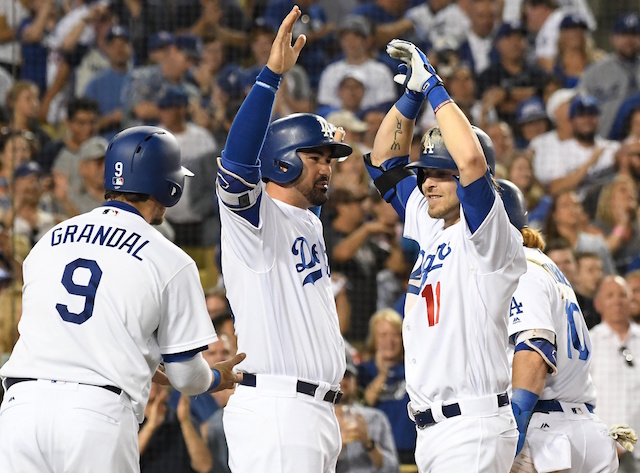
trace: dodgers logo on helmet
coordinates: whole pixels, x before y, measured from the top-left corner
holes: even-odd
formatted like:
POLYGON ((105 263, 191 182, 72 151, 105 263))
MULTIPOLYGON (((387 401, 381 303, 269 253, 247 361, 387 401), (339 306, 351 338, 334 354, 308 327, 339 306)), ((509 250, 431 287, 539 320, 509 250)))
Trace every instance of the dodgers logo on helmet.
POLYGON ((350 155, 353 149, 348 145, 334 140, 336 128, 320 116, 308 113, 291 114, 275 121, 269 126, 260 155, 262 178, 281 184, 286 184, 294 181, 302 174, 303 164, 297 152, 326 146, 330 147, 330 158, 342 158, 350 155))
POLYGON ((505 179, 496 179, 499 185, 499 192, 510 221, 516 228, 520 230, 528 225, 528 214, 525 197, 518 187, 510 181, 505 179))
POLYGON ((165 207, 171 207, 179 201, 183 191, 186 176, 194 176, 189 170, 181 166, 180 159, 180 148, 174 136, 162 128, 150 126, 138 126, 123 130, 112 139, 107 148, 105 159, 105 165, 104 186, 106 190, 144 194, 150 195, 165 207))
MULTIPOLYGON (((422 138, 421 153, 419 160, 411 163, 406 166, 409 168, 424 168, 443 169, 458 172, 457 166, 446 147, 439 128, 435 127, 428 130, 422 138)), ((495 174, 495 150, 492 142, 490 138, 484 131, 477 127, 473 126, 472 127, 480 143, 491 174, 495 174)))

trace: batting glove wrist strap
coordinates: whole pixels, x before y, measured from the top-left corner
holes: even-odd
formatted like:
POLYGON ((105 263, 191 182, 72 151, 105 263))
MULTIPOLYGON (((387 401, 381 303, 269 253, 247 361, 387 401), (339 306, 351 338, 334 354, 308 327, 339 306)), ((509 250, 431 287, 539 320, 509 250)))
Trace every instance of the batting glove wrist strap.
POLYGON ((423 102, 425 98, 424 94, 411 91, 408 88, 396 103, 395 106, 402 115, 408 119, 415 120, 419 113, 423 102))
POLYGON ((274 94, 279 87, 282 77, 283 76, 272 71, 266 66, 265 66, 258 75, 256 79, 256 84, 262 85, 273 90, 274 94))
POLYGON ((516 422, 519 435, 517 446, 516 456, 519 454, 523 447, 526 433, 533 410, 539 398, 539 395, 525 389, 518 388, 513 390, 512 398, 511 401, 512 409, 516 422))

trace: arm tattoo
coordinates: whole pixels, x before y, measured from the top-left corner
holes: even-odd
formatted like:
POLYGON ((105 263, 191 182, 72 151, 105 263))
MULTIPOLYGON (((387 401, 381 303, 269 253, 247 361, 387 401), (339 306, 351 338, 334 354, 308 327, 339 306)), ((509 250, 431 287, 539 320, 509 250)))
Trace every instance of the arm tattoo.
POLYGON ((397 125, 396 130, 394 133, 394 140, 391 146, 391 150, 394 151, 399 150, 401 146, 398 142, 398 135, 399 135, 403 134, 401 120, 397 119, 396 117, 397 125))

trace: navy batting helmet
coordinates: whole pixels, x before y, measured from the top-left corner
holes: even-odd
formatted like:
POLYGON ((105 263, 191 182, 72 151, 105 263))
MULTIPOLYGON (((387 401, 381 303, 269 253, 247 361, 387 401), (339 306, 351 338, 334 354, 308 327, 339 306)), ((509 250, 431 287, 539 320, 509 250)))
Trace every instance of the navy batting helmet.
POLYGON ((510 221, 514 226, 520 230, 528 225, 528 213, 525 198, 523 194, 517 186, 510 181, 505 179, 496 179, 499 185, 499 192, 500 194, 510 221))
MULTIPOLYGON (((434 126, 426 132, 421 141, 421 153, 418 161, 410 163, 407 168, 423 168, 444 169, 458 172, 457 166, 446 147, 439 128, 434 126)), ((489 136, 479 128, 471 126, 479 140, 489 168, 493 175, 495 172, 495 150, 492 142, 489 136)))
POLYGON ((151 126, 137 126, 123 130, 112 139, 106 151, 105 164, 104 186, 106 190, 144 194, 150 195, 165 207, 172 207, 179 201, 184 188, 185 176, 194 176, 189 170, 181 166, 180 149, 175 137, 170 133, 162 128, 151 126))
POLYGON ((323 117, 308 113, 297 113, 274 121, 269 127, 260 156, 262 177, 280 184, 286 184, 292 182, 300 176, 303 166, 301 158, 297 155, 298 151, 326 146, 330 147, 330 158, 337 158, 348 157, 353 150, 349 145, 335 141, 334 136, 336 127, 328 123, 323 117))

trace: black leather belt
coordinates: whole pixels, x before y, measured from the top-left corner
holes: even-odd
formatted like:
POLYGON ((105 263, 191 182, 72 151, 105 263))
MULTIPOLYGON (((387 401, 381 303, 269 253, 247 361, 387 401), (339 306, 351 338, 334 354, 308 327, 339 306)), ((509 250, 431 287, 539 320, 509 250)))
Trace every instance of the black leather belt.
MULTIPOLYGON (((565 412, 561 405, 559 401, 555 400, 539 400, 534 407, 533 412, 550 413, 548 412, 565 412)), ((591 404, 584 403, 584 405, 590 413, 594 413, 594 408, 591 404)), ((575 414, 581 414, 581 412, 574 411, 575 414)), ((572 409, 579 409, 579 407, 573 407, 572 409)))
MULTIPOLYGON (((418 428, 422 429, 428 426, 436 423, 433 417, 431 409, 427 409, 426 411, 420 412, 414 415, 415 422, 418 428)), ((442 405, 442 412, 445 418, 450 418, 461 415, 461 410, 458 402, 447 405, 442 405)), ((509 399, 507 393, 497 394, 498 407, 502 407, 509 404, 509 399)))
MULTIPOLYGON (((31 378, 6 378, 4 383, 7 391, 11 386, 22 382, 33 381, 37 381, 37 379, 31 378)), ((81 383, 77 383, 84 385, 93 386, 105 389, 118 395, 120 395, 122 391, 121 389, 115 386, 107 385, 106 386, 100 385, 92 385, 81 383)), ((56 382, 53 379, 52 382, 56 382)))
MULTIPOLYGON (((314 397, 316 390, 319 386, 316 384, 299 380, 297 381, 296 392, 314 397)), ((323 400, 334 404, 339 404, 343 394, 340 390, 335 391, 329 390, 324 396, 323 400)), ((251 387, 256 387, 257 382, 257 378, 256 374, 248 373, 243 373, 243 380, 238 384, 251 387)))

